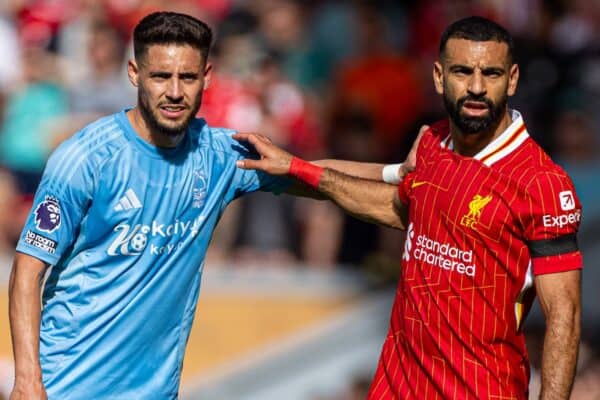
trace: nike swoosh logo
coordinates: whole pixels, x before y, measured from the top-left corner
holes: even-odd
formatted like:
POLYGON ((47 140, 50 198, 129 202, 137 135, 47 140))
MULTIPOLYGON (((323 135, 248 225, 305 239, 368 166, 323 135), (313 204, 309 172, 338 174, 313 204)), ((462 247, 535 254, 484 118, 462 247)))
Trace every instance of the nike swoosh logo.
POLYGON ((411 189, 413 189, 417 187, 421 186, 429 182, 425 181, 413 181, 411 185, 411 189))

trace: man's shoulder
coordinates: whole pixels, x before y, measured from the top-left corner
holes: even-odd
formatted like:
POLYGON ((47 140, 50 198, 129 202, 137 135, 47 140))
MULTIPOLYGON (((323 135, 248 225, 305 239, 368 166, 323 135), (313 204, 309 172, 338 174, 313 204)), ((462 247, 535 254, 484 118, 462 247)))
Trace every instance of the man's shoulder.
POLYGON ((532 181, 543 179, 548 176, 554 176, 558 178, 570 180, 569 176, 565 170, 551 158, 551 157, 533 138, 529 137, 521 146, 521 151, 518 155, 522 160, 522 167, 528 167, 531 172, 529 179, 532 181))
POLYGON ((234 139, 231 136, 238 131, 227 128, 210 126, 203 118, 197 118, 190 124, 190 132, 194 141, 202 147, 207 147, 215 151, 226 153, 239 153, 240 150, 246 148, 234 139))
POLYGON ((448 119, 444 119, 435 122, 430 125, 430 129, 426 133, 424 137, 429 144, 435 144, 439 146, 441 142, 447 139, 450 134, 450 128, 448 119))
POLYGON ((118 114, 114 114, 102 117, 90 123, 62 142, 53 152, 48 161, 49 165, 56 164, 67 164, 79 165, 85 162, 93 162, 111 155, 118 149, 122 147, 124 134, 123 129, 118 120, 118 114))

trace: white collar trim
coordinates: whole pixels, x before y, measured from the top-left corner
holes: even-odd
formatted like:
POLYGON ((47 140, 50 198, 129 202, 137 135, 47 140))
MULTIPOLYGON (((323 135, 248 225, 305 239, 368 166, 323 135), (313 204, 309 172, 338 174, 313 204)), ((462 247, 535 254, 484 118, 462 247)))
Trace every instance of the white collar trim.
MULTIPOLYGON (((505 131, 491 142, 472 158, 479 160, 488 166, 490 166, 501 159, 505 157, 517 149, 529 136, 520 113, 516 110, 509 110, 511 116, 512 122, 505 131)), ((455 149, 454 148, 450 133, 441 143, 441 147, 451 150, 455 149)))

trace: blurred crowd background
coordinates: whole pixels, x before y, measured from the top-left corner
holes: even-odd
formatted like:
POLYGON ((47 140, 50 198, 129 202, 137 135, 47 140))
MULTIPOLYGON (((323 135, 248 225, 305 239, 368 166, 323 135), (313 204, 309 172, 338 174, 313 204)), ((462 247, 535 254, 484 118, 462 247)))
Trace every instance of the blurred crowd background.
MULTIPOLYGON (((402 162, 421 124, 444 118, 443 104, 433 90, 431 71, 442 31, 452 21, 474 13, 500 22, 515 36, 521 73, 519 89, 509 104, 523 113, 529 132, 573 178, 585 211, 579 239, 587 265, 584 274, 584 345, 574 399, 600 399, 600 299, 596 288, 600 281, 596 263, 600 253, 600 0, 432 0, 416 1, 386 0, 0 0, 0 275, 8 275, 16 241, 47 157, 55 146, 91 120, 135 104, 136 93, 127 80, 125 65, 131 54, 131 28, 148 12, 167 9, 192 14, 210 23, 217 37, 211 58, 216 74, 205 94, 200 114, 212 125, 262 133, 294 153, 308 159, 337 158, 378 162, 402 162)), ((232 204, 221 221, 212 244, 207 265, 226 265, 230 268, 265 268, 363 271, 381 285, 396 280, 403 238, 401 233, 366 224, 346 216, 329 203, 256 193, 232 204)), ((535 311, 530 319, 532 364, 538 365, 542 318, 535 311)), ((364 398, 364 384, 359 380, 351 385, 346 398, 364 398)))

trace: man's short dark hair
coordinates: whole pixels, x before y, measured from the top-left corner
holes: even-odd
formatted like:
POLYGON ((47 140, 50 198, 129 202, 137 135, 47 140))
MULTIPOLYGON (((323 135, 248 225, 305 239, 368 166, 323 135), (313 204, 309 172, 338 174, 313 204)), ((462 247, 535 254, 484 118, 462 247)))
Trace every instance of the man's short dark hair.
POLYGON ((508 47, 508 53, 509 63, 513 63, 514 55, 514 42, 512 37, 508 31, 500 25, 488 19, 477 16, 473 16, 454 21, 444 32, 441 38, 439 52, 441 57, 444 53, 448 39, 466 39, 472 41, 496 41, 502 43, 506 43, 508 47))
POLYGON ((149 46, 154 45, 167 45, 171 44, 182 45, 189 45, 201 51, 203 57, 206 62, 212 41, 212 32, 209 26, 205 23, 191 16, 184 14, 172 12, 155 12, 144 17, 136 26, 133 33, 134 55, 136 60, 140 62, 145 55, 149 46))

